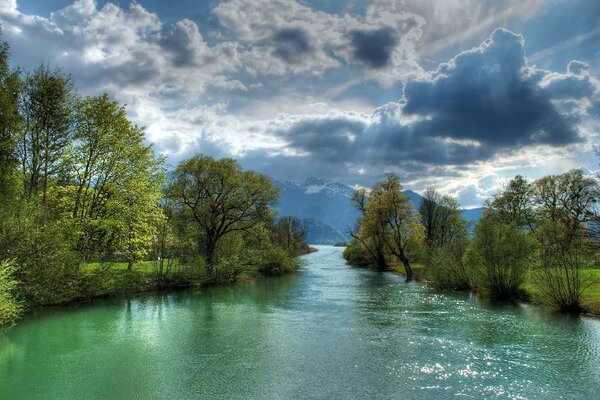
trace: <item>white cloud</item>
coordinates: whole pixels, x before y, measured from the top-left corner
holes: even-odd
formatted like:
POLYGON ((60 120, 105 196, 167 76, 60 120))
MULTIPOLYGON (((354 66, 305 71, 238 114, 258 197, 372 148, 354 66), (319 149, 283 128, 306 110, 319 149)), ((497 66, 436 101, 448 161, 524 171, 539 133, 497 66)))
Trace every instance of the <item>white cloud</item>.
MULTIPOLYGON (((385 64, 376 68, 367 68, 365 73, 368 78, 376 79, 385 84, 390 84, 398 80, 406 80, 422 73, 418 55, 415 49, 420 38, 425 20, 420 16, 410 12, 400 3, 389 0, 377 0, 369 5, 365 16, 356 16, 345 14, 341 16, 314 10, 294 0, 230 0, 218 5, 214 11, 221 24, 246 46, 246 50, 241 56, 244 64, 248 71, 254 74, 264 74, 309 73, 319 75, 330 69, 342 66, 346 63, 360 63, 356 56, 352 36, 353 32, 371 32, 386 28, 390 29, 394 35, 394 43, 389 49, 390 54, 385 54, 385 64), (290 58, 285 56, 286 50, 280 46, 291 46, 290 51, 301 51, 300 57, 290 58)), ((374 41, 370 45, 375 47, 379 44, 374 41)))

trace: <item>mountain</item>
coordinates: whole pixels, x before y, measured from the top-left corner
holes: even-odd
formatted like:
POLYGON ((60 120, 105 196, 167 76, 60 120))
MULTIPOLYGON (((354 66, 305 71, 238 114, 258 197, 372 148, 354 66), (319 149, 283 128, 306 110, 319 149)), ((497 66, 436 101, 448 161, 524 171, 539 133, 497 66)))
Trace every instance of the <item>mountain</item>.
POLYGON ((360 214, 350 203, 350 199, 355 189, 343 184, 326 181, 315 177, 310 177, 302 183, 283 181, 273 181, 281 190, 279 202, 276 206, 281 216, 289 215, 304 219, 312 219, 333 227, 342 232, 346 230, 348 226, 352 226, 360 214))
MULTIPOLYGON (((301 183, 285 181, 273 181, 281 190, 280 200, 276 206, 280 216, 294 216, 302 219, 306 229, 308 242, 312 244, 331 244, 350 240, 347 231, 347 227, 353 227, 360 214, 351 204, 350 199, 355 190, 349 186, 314 177, 310 177, 301 183)), ((462 210, 463 217, 468 221, 477 222, 481 217, 483 208, 462 210)), ((417 210, 424 198, 417 193, 410 190, 403 191, 409 198, 417 210)))
POLYGON ((331 245, 342 242, 347 242, 349 239, 345 230, 341 230, 330 225, 322 223, 318 220, 310 218, 302 219, 303 225, 305 229, 307 242, 311 244, 324 244, 331 245))

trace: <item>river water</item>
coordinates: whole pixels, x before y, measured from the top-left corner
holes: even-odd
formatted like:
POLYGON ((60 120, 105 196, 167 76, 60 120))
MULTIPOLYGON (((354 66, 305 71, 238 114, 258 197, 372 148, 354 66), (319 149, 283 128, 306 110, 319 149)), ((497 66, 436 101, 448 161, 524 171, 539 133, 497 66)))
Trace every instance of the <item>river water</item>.
POLYGON ((319 252, 305 256, 306 263, 298 273, 232 285, 163 295, 140 296, 48 311, 27 318, 0 336, 0 399, 164 399, 241 398, 287 399, 296 398, 338 399, 516 398, 545 399, 569 398, 600 399, 600 320, 557 315, 531 305, 491 304, 461 293, 443 293, 416 282, 405 282, 401 276, 345 266, 341 248, 319 246, 319 252))

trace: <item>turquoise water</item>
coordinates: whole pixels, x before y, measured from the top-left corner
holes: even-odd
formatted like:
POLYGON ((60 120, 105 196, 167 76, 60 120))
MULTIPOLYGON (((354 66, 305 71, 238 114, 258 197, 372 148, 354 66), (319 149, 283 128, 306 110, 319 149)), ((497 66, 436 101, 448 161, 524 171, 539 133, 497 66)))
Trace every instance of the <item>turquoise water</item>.
POLYGON ((298 273, 227 286, 163 295, 142 296, 50 311, 31 316, 0 336, 0 399, 144 399, 255 398, 278 399, 301 398, 333 399, 376 398, 519 398, 542 399, 573 398, 600 399, 600 320, 556 315, 531 305, 494 305, 463 294, 438 292, 420 283, 406 282, 398 275, 346 267, 339 248, 320 246, 319 252, 305 256, 307 263, 298 273))

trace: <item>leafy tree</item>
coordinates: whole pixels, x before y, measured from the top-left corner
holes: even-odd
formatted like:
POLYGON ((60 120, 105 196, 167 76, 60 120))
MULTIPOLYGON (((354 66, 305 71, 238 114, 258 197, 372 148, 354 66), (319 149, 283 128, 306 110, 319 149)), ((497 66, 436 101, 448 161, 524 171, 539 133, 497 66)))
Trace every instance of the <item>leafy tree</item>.
POLYGON ((17 134, 21 120, 18 110, 18 101, 21 88, 21 82, 19 70, 11 72, 8 65, 9 53, 9 45, 5 42, 0 42, 0 197, 5 197, 11 195, 15 187, 16 169, 18 162, 16 155, 17 134))
POLYGON ((152 247, 151 238, 155 235, 156 222, 162 218, 158 203, 160 199, 163 180, 162 159, 156 156, 152 147, 144 145, 144 131, 130 122, 126 116, 126 108, 109 99, 107 94, 95 97, 87 97, 78 103, 77 107, 74 142, 70 153, 69 166, 74 189, 67 195, 74 200, 70 206, 72 217, 80 223, 82 230, 79 249, 88 257, 109 251, 122 253, 131 265, 145 256, 152 247))
POLYGON ((13 262, 6 260, 0 260, 0 326, 12 323, 19 318, 23 310, 23 306, 21 301, 17 300, 16 296, 19 282, 15 277, 16 268, 13 262))
POLYGON ((519 226, 514 223, 508 223, 495 217, 492 213, 486 213, 476 226, 475 235, 465 254, 465 261, 469 268, 477 289, 487 293, 495 298, 504 299, 510 299, 518 297, 520 286, 523 282, 527 270, 533 262, 534 244, 530 236, 519 226))
POLYGON ((536 224, 534 229, 540 250, 540 264, 534 271, 538 288, 550 302, 564 311, 580 311, 582 297, 591 284, 590 278, 583 269, 591 264, 595 242, 589 234, 587 227, 593 221, 600 192, 597 181, 592 178, 586 178, 580 170, 573 170, 561 175, 544 177, 534 182, 533 199, 536 209, 536 224))
MULTIPOLYGON (((363 214, 357 222, 357 227, 353 229, 348 228, 348 232, 353 239, 349 246, 350 250, 344 252, 345 255, 353 255, 347 260, 353 262, 369 259, 368 264, 374 266, 379 270, 385 271, 389 268, 387 260, 385 235, 386 233, 383 225, 372 224, 364 224, 368 211, 369 197, 365 189, 360 189, 355 191, 351 199, 352 204, 363 214), (362 255, 359 253, 367 253, 362 255)), ((359 262, 357 265, 363 264, 359 262)))
POLYGON ((509 223, 514 223, 520 226, 531 225, 533 218, 531 214, 532 210, 531 197, 531 185, 526 181, 524 177, 517 175, 506 184, 499 192, 494 195, 487 205, 489 209, 493 211, 502 221, 509 223))
POLYGON ((301 254, 306 250, 307 246, 305 239, 306 232, 302 221, 296 217, 287 216, 279 219, 274 227, 276 240, 290 255, 297 255, 301 254))
POLYGON ((389 175, 386 180, 374 185, 368 198, 365 191, 357 191, 353 197, 353 201, 356 207, 363 212, 360 222, 360 226, 357 232, 352 232, 354 238, 362 244, 372 257, 377 267, 383 270, 387 269, 387 263, 385 259, 386 253, 396 257, 403 264, 407 278, 413 278, 411 260, 416 254, 424 235, 423 227, 420 223, 419 215, 415 211, 409 198, 402 191, 402 187, 397 177, 389 175))
POLYGON ((198 227, 197 245, 199 252, 205 256, 209 267, 209 274, 213 273, 217 246, 222 239, 235 232, 251 232, 252 228, 264 223, 272 223, 272 214, 269 208, 278 198, 278 191, 267 177, 251 171, 244 171, 234 159, 215 160, 205 155, 197 155, 188 160, 181 162, 174 173, 173 180, 167 190, 168 196, 175 201, 179 210, 189 220, 193 221, 198 227))
POLYGON ((72 135, 73 113, 76 101, 76 96, 73 82, 71 77, 62 73, 58 70, 51 70, 47 65, 42 65, 25 77, 21 105, 21 113, 24 119, 24 124, 19 149, 26 192, 30 197, 34 194, 41 192, 43 202, 45 203, 51 179, 59 176, 63 169, 64 154, 73 139, 72 135))

